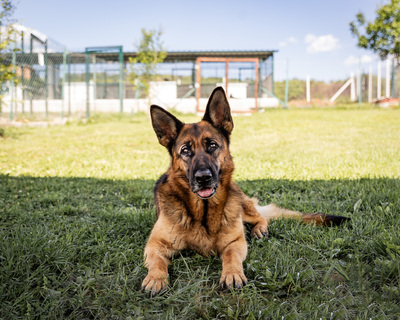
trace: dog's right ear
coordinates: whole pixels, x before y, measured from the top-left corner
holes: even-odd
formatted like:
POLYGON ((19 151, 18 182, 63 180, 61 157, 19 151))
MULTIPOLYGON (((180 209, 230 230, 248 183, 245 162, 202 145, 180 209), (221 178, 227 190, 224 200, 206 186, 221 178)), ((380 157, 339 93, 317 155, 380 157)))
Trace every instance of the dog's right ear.
POLYGON ((172 146, 180 131, 184 125, 183 123, 170 113, 160 107, 156 105, 151 105, 150 111, 153 128, 156 134, 160 144, 167 148, 171 154, 172 146))
POLYGON ((225 136, 229 144, 229 138, 234 126, 231 114, 230 107, 224 90, 222 87, 218 87, 213 90, 208 102, 205 113, 203 117, 203 120, 208 122, 221 131, 225 136))

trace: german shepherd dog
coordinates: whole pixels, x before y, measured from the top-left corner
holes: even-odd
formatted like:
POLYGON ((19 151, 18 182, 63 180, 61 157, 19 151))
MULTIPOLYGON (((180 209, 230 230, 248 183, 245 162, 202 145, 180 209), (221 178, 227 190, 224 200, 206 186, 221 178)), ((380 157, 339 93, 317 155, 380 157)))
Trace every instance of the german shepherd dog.
POLYGON ((264 207, 258 206, 256 200, 248 198, 232 180, 234 165, 229 149, 230 135, 234 126, 229 105, 224 90, 220 86, 211 93, 202 121, 191 124, 185 124, 159 106, 152 105, 150 113, 154 130, 161 145, 166 147, 171 157, 171 163, 166 173, 157 181, 154 192, 157 219, 145 248, 145 263, 148 273, 142 284, 142 289, 149 292, 153 297, 168 285, 168 265, 175 252, 185 249, 194 250, 206 256, 216 254, 222 259, 222 272, 219 285, 224 288, 241 288, 247 283, 242 264, 246 257, 247 247, 243 223, 248 223, 254 226, 251 232, 252 236, 259 238, 267 236, 269 220, 273 218, 291 217, 310 223, 325 225, 337 225, 349 218, 318 213, 305 214, 280 208, 272 204, 264 207))

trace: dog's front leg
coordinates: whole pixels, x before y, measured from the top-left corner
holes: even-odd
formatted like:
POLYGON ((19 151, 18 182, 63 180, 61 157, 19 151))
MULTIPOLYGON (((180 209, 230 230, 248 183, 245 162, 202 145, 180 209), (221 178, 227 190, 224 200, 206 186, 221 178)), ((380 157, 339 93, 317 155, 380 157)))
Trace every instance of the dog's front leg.
POLYGON ((243 234, 243 236, 236 240, 232 242, 227 246, 223 250, 220 255, 222 262, 222 272, 220 280, 220 286, 223 288, 241 288, 247 284, 247 279, 244 274, 243 269, 243 264, 242 264, 246 257, 247 253, 247 244, 243 234))
POLYGON ((148 274, 143 281, 142 286, 142 290, 148 291, 152 297, 155 295, 168 285, 168 266, 173 255, 175 251, 172 247, 172 244, 167 240, 154 235, 154 229, 145 248, 145 266, 148 270, 148 274))
POLYGON ((254 226, 251 232, 252 236, 260 239, 268 236, 268 220, 260 214, 257 210, 255 206, 255 200, 250 199, 243 194, 242 205, 243 210, 242 213, 242 218, 243 222, 248 223, 254 226))

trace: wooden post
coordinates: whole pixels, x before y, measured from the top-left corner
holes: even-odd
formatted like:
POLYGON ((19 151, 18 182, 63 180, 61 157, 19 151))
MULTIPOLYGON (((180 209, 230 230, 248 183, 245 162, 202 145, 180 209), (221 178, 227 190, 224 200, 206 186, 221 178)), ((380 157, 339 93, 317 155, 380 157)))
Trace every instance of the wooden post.
POLYGON ((254 89, 255 107, 255 111, 259 110, 258 109, 258 101, 259 91, 259 87, 261 87, 261 84, 260 86, 259 82, 261 78, 260 76, 259 78, 259 70, 260 66, 259 64, 259 60, 257 57, 257 60, 255 62, 255 85, 254 89))
POLYGON ((199 58, 196 59, 196 64, 195 68, 196 72, 196 81, 195 85, 196 91, 196 96, 197 106, 196 111, 199 112, 200 112, 200 91, 201 73, 200 65, 201 63, 201 59, 199 58))
POLYGON ((229 77, 229 62, 227 59, 225 62, 226 67, 225 80, 225 89, 227 97, 229 97, 228 91, 229 77))

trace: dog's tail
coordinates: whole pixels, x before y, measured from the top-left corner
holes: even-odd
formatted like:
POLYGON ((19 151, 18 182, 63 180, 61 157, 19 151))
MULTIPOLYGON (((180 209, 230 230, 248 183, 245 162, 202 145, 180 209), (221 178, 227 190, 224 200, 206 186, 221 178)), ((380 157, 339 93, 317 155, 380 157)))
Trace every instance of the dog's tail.
POLYGON ((265 206, 260 206, 256 205, 257 211, 265 218, 269 221, 270 219, 289 218, 300 220, 306 223, 315 223, 316 225, 329 226, 334 226, 339 225, 346 221, 350 220, 350 218, 342 216, 324 214, 319 212, 315 213, 303 213, 282 208, 279 207, 274 204, 272 204, 265 206))

